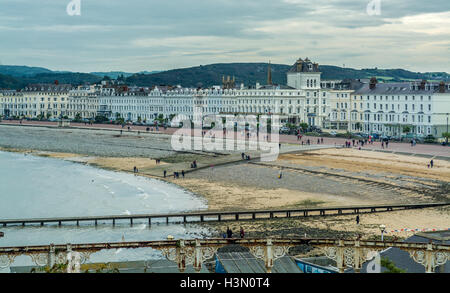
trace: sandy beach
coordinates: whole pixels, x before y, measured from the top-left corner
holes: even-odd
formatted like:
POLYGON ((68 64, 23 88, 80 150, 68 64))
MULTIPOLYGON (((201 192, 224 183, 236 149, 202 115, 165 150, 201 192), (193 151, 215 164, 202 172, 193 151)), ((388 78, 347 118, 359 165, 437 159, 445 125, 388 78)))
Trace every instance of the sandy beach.
MULTIPOLYGON (((185 178, 174 179, 169 172, 167 178, 162 178, 162 170, 189 170, 189 165, 194 159, 207 162, 212 159, 226 161, 228 155, 219 156, 206 153, 174 153, 167 144, 168 140, 162 137, 119 137, 115 134, 90 130, 77 130, 76 136, 84 139, 79 142, 81 146, 74 152, 71 130, 32 130, 27 130, 35 135, 26 136, 26 140, 20 143, 0 144, 0 150, 11 151, 72 161, 114 171, 133 172, 133 166, 137 167, 140 175, 173 183, 206 199, 210 210, 242 210, 329 206, 342 206, 371 204, 450 201, 450 161, 435 159, 433 168, 428 168, 430 159, 422 157, 351 149, 333 148, 280 155, 276 162, 238 162, 222 166, 208 167, 187 173, 185 178), (61 136, 56 145, 47 141, 52 134, 61 136), (155 158, 161 158, 161 164, 156 164, 155 158), (282 179, 277 178, 281 169, 283 173, 282 179), (104 143, 108 143, 108 148, 103 148, 104 143), (40 132, 41 136, 34 134, 35 131, 40 132)), ((321 218, 260 220, 226 223, 238 230, 242 224, 250 235, 258 236, 275 234, 285 236, 319 232, 323 235, 338 235, 345 232, 347 236, 360 233, 370 236, 379 234, 379 224, 385 224, 388 230, 408 228, 413 229, 431 228, 436 229, 450 229, 450 209, 446 208, 400 211, 366 215, 362 215, 360 226, 355 225, 353 216, 337 216, 321 218)), ((225 224, 208 224, 219 231, 223 230, 225 224)), ((406 237, 406 233, 398 236, 406 237)))

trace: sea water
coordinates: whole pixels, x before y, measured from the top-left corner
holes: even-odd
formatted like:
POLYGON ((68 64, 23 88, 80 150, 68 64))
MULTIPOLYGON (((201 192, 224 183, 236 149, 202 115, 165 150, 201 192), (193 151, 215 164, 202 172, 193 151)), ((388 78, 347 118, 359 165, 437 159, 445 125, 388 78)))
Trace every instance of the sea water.
MULTIPOLYGON (((20 219, 35 218, 146 214, 183 212, 207 209, 207 204, 203 199, 174 185, 161 181, 123 173, 104 170, 81 164, 59 159, 46 158, 16 153, 0 152, 0 219, 20 219)), ((60 228, 56 225, 47 225, 43 227, 36 225, 0 227, 5 236, 0 239, 0 246, 24 246, 56 244, 135 241, 165 240, 169 234, 177 238, 201 238, 210 233, 206 228, 192 224, 187 225, 158 223, 149 226, 146 220, 135 220, 132 227, 128 221, 116 221, 116 226, 112 227, 111 221, 100 221, 98 226, 81 222, 79 228, 74 223, 63 224, 60 228)), ((131 249, 127 250, 106 250, 91 255, 90 262, 106 262, 153 259, 161 257, 160 252, 150 249, 131 249)), ((17 257, 13 265, 32 265, 30 257, 17 257)))

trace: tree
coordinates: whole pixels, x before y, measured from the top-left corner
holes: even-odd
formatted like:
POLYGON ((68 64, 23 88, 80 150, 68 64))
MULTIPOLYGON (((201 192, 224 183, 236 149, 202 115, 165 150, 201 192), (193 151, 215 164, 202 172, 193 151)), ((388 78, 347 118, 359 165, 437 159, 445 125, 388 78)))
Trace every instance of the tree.
POLYGON ((97 115, 95 118, 95 122, 97 123, 101 123, 109 121, 110 120, 106 117, 102 115, 97 115))
POLYGON ((403 126, 403 133, 410 133, 411 129, 409 126, 403 126))
POLYGON ((299 125, 303 132, 306 132, 308 128, 308 124, 303 122, 304 123, 300 123, 299 125))
POLYGON ((384 257, 382 258, 381 259, 381 266, 387 269, 384 273, 406 273, 406 271, 395 266, 395 264, 389 259, 385 257, 384 257))
POLYGON ((444 132, 443 134, 442 132, 442 137, 445 138, 447 142, 450 140, 450 132, 444 132))
POLYGON ((81 115, 82 114, 78 113, 75 115, 75 119, 73 120, 77 121, 81 121, 81 115))

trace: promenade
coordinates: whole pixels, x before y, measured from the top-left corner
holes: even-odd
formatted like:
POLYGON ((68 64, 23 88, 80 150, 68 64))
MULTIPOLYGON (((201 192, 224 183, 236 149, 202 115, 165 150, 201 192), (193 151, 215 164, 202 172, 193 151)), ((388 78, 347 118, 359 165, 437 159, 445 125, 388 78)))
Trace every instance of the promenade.
MULTIPOLYGON (((408 143, 390 142, 388 148, 382 149, 380 142, 376 142, 372 145, 365 145, 363 149, 368 150, 372 150, 392 152, 396 152, 404 154, 426 155, 431 156, 450 157, 450 147, 436 144, 418 144, 413 147, 408 143)), ((91 125, 83 123, 77 123, 71 122, 70 128, 97 129, 108 130, 112 130, 128 132, 127 125, 123 129, 120 125, 104 124, 95 124, 91 125)), ((58 122, 40 121, 23 121, 21 125, 19 121, 13 120, 5 120, 0 123, 0 125, 20 125, 52 127, 58 127, 58 122)), ((324 145, 340 146, 344 145, 347 140, 349 139, 333 137, 324 137, 324 145)), ((281 134, 279 137, 280 143, 284 143, 301 144, 301 141, 298 141, 296 135, 287 135, 281 134)), ((153 126, 153 133, 166 134, 172 135, 179 128, 168 128, 166 129, 160 128, 157 132, 153 126)), ((148 126, 140 126, 130 125, 130 133, 138 132, 145 133, 148 126)), ((302 139, 305 143, 309 138, 312 144, 317 144, 317 137, 302 136, 302 139)))

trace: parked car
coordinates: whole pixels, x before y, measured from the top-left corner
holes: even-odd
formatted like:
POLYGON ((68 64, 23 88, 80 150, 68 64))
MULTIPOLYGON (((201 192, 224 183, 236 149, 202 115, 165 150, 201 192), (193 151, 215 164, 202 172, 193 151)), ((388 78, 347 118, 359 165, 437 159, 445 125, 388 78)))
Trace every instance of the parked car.
POLYGON ((337 132, 332 130, 331 132, 330 130, 330 135, 335 136, 337 135, 337 132))
POLYGON ((285 126, 284 126, 282 127, 281 127, 279 132, 281 133, 279 134, 290 134, 290 130, 291 132, 290 128, 289 128, 285 126))

